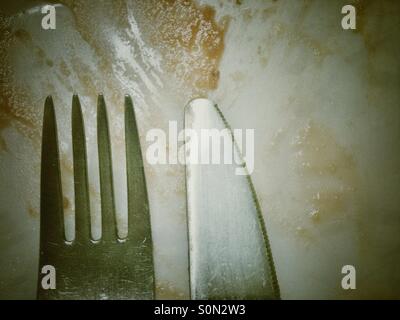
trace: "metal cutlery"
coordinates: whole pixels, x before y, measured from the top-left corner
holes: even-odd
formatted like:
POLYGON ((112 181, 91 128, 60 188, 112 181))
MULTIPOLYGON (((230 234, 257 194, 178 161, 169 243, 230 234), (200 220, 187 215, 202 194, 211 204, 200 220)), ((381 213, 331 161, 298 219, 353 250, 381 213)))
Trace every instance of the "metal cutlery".
MULTIPOLYGON (((236 175, 234 170, 238 167, 234 163, 206 164, 186 163, 186 172, 187 204, 189 236, 190 279, 191 299, 280 299, 280 293, 271 250, 263 217, 250 176, 236 175)), ((185 130, 191 130, 200 136, 203 129, 219 130, 228 129, 233 147, 236 156, 241 157, 229 126, 218 107, 208 99, 195 99, 186 106, 185 113, 185 130)), ((196 143, 192 144, 192 138, 185 142, 187 146, 187 153, 205 151, 197 149, 196 143)))
MULTIPOLYGON (((125 96, 125 129, 128 194, 128 238, 119 240, 116 224, 110 139, 106 106, 103 95, 98 96, 97 117, 97 128, 102 224, 102 238, 98 241, 92 241, 90 230, 90 208, 84 123, 79 97, 74 94, 71 113, 74 174, 76 235, 72 242, 66 241, 64 236, 63 203, 55 111, 52 98, 48 97, 45 103, 43 122, 41 177, 40 267, 50 265, 56 269, 56 289, 44 289, 40 283, 43 275, 39 274, 38 289, 38 299, 154 299, 154 270, 150 218, 143 162, 132 100, 129 96, 125 96)), ((187 206, 189 234, 190 286, 192 299, 280 299, 280 293, 271 250, 263 217, 250 176, 235 175, 236 164, 196 164, 186 163, 187 206)), ((243 159, 227 122, 218 107, 206 99, 195 99, 185 108, 185 128, 197 132, 203 129, 229 129, 234 155, 243 159)), ((184 145, 190 151, 194 147, 189 139, 184 145)))
POLYGON ((99 95, 97 109, 97 129, 102 221, 102 235, 100 240, 96 241, 91 240, 89 193, 87 173, 86 144, 83 115, 78 95, 73 95, 71 115, 75 196, 75 214, 76 232, 75 238, 71 243, 65 240, 63 216, 63 200, 62 193, 56 119, 52 97, 47 97, 44 108, 42 145, 40 201, 40 251, 38 289, 37 294, 38 299, 154 299, 154 274, 152 241, 149 209, 143 163, 133 104, 129 96, 125 96, 125 128, 128 199, 128 236, 124 239, 119 239, 117 233, 114 199, 110 140, 106 106, 103 95, 99 95), (56 289, 43 289, 41 269, 48 264, 56 269, 56 289))

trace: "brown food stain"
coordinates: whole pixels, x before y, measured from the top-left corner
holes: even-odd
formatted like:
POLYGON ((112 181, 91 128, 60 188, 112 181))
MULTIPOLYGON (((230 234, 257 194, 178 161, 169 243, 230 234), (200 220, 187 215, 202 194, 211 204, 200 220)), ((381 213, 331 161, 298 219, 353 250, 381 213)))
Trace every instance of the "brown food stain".
MULTIPOLYGON (((365 208, 359 194, 359 190, 362 183, 354 156, 351 151, 345 147, 335 138, 335 134, 327 127, 312 120, 304 119, 304 126, 296 128, 296 124, 278 129, 272 136, 266 148, 268 153, 283 154, 293 154, 288 160, 288 178, 291 182, 286 190, 288 198, 295 205, 284 212, 276 205, 272 205, 273 211, 278 223, 292 234, 302 240, 302 244, 306 249, 319 243, 321 235, 320 231, 332 224, 343 223, 347 221, 353 221, 357 224, 365 208)), ((288 99, 290 105, 293 99, 288 99)))
POLYGON ((334 174, 342 180, 345 180, 352 175, 355 165, 354 160, 350 153, 346 151, 346 149, 338 144, 328 129, 316 124, 311 120, 305 127, 301 129, 295 139, 294 144, 301 153, 297 154, 302 161, 303 170, 307 173, 312 173, 318 175, 327 174, 334 174))
POLYGON ((39 214, 38 210, 37 210, 31 206, 28 207, 28 212, 29 216, 33 218, 37 218, 39 215, 39 214))
MULTIPOLYGON (((9 84, 2 81, 0 83, 0 137, 1 135, 1 131, 13 125, 20 133, 29 138, 34 142, 37 142, 40 133, 39 128, 39 117, 32 112, 31 106, 26 106, 27 96, 21 88, 18 95, 14 94, 14 90, 19 90, 13 88, 11 89, 9 84)), ((6 142, 4 138, 2 138, 4 142, 3 146, 6 146, 6 142)))
POLYGON ((349 220, 357 223, 364 207, 359 196, 359 188, 362 182, 358 172, 357 164, 351 151, 338 142, 333 132, 325 126, 312 120, 304 120, 305 125, 296 129, 295 125, 278 129, 272 136, 267 146, 268 153, 272 152, 278 154, 289 152, 293 156, 288 159, 288 178, 292 181, 286 191, 290 200, 295 205, 282 212, 276 204, 272 206, 276 221, 291 233, 302 240, 302 244, 306 249, 319 243, 322 230, 329 226, 344 223, 349 220))
POLYGON ((219 79, 219 63, 224 50, 224 37, 228 24, 228 18, 223 18, 220 24, 215 21, 215 9, 209 6, 198 6, 192 1, 156 1, 157 5, 152 1, 147 1, 143 8, 144 12, 144 19, 155 22, 149 28, 148 37, 152 45, 160 50, 166 59, 166 69, 173 74, 179 79, 180 83, 196 89, 197 93, 204 93, 209 90, 213 90, 217 88, 219 79))
MULTIPOLYGON (((205 95, 209 90, 217 89, 219 78, 219 64, 224 48, 224 37, 228 24, 228 18, 224 18, 219 24, 215 20, 215 10, 209 6, 199 6, 192 1, 173 1, 167 0, 155 1, 134 2, 134 15, 143 37, 149 46, 154 48, 163 55, 163 69, 175 77, 177 88, 190 90, 192 95, 205 95)), ((113 94, 120 90, 113 84, 117 81, 112 81, 113 73, 113 58, 109 56, 107 48, 100 40, 97 22, 94 17, 95 11, 92 4, 82 1, 64 0, 60 2, 70 8, 74 15, 77 28, 84 40, 88 42, 99 58, 99 69, 102 73, 107 74, 103 81, 107 82, 106 88, 113 94)), ((128 24, 128 10, 125 0, 114 1, 107 12, 113 17, 118 17, 115 22, 120 31, 130 28, 128 24)), ((136 41, 131 35, 125 34, 129 42, 134 46, 136 41)), ((113 102, 119 97, 111 98, 113 102)))
POLYGON ((301 129, 294 142, 294 146, 297 172, 308 180, 305 186, 302 190, 302 198, 307 199, 307 204, 310 208, 308 215, 312 222, 315 224, 326 222, 343 217, 347 214, 349 209, 348 205, 352 202, 352 195, 358 183, 358 175, 355 162, 351 153, 338 143, 331 132, 326 128, 311 121, 305 127, 301 129))
MULTIPOLYGON (((132 4, 134 8, 133 12, 142 36, 147 46, 153 46, 162 56, 162 69, 175 79, 173 84, 166 82, 186 101, 195 97, 207 96, 207 92, 217 88, 219 80, 219 65, 224 49, 224 37, 228 24, 228 17, 216 22, 215 9, 209 6, 200 6, 191 1, 165 1, 148 1, 132 4)), ((82 58, 78 56, 72 57, 68 66, 64 60, 58 66, 55 76, 67 89, 72 90, 72 75, 77 76, 79 83, 73 88, 79 88, 79 92, 94 98, 100 92, 104 92, 107 101, 111 108, 111 112, 122 112, 121 96, 126 92, 121 92, 120 81, 116 77, 114 68, 115 60, 111 54, 109 38, 104 35, 108 31, 98 27, 98 14, 105 11, 112 19, 112 25, 122 33, 121 37, 133 45, 137 46, 135 37, 126 31, 130 29, 128 21, 129 14, 126 1, 115 1, 111 4, 105 2, 101 8, 95 4, 84 1, 65 0, 60 2, 70 8, 73 13, 78 32, 94 51, 98 59, 94 70, 85 65, 82 58)), ((40 115, 32 105, 25 107, 32 103, 31 94, 21 95, 21 91, 13 82, 13 71, 9 63, 3 63, 0 67, 0 130, 11 125, 18 127, 23 134, 39 142, 40 132, 40 115)), ((0 55, 3 61, 9 61, 9 49, 18 41, 32 50, 37 63, 52 68, 56 63, 46 56, 45 50, 36 45, 30 33, 22 28, 11 32, 10 20, 4 17, 0 17, 1 44, 0 55)), ((152 101, 154 95, 145 84, 139 82, 139 86, 146 101, 152 101)), ((135 56, 131 58, 141 63, 140 59, 135 56)), ((131 72, 133 79, 137 79, 135 72, 131 72)))
POLYGON ((21 29, 11 32, 10 23, 10 19, 0 16, 0 56, 2 63, 0 66, 0 138, 3 142, 3 151, 7 141, 1 135, 1 131, 13 125, 19 132, 33 141, 36 147, 40 133, 39 126, 40 120, 38 114, 33 112, 34 108, 28 93, 24 89, 13 83, 14 79, 13 71, 10 65, 10 61, 9 50, 17 40, 27 43, 31 41, 31 35, 25 30, 21 29))

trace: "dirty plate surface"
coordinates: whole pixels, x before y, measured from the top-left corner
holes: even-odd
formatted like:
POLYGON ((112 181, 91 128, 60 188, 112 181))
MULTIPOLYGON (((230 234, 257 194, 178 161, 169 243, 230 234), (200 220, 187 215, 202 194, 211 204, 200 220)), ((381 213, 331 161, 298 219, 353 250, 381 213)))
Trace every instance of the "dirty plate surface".
MULTIPOLYGON (((400 102, 399 31, 400 2, 392 1, 354 1, 359 14, 357 31, 343 30, 340 24, 343 1, 183 1, 79 1, 60 0, 56 4, 57 30, 45 31, 41 28, 42 16, 38 2, 14 1, 12 5, 1 4, 0 19, 0 218, 0 298, 35 298, 39 243, 40 146, 43 106, 46 95, 53 95, 58 122, 65 221, 71 225, 74 213, 72 147, 70 126, 71 96, 76 92, 81 98, 87 141, 89 188, 95 235, 100 229, 100 207, 96 133, 96 98, 102 92, 109 108, 110 135, 114 163, 121 163, 125 153, 123 117, 123 96, 130 93, 136 106, 138 126, 144 157, 152 141, 145 140, 149 129, 159 128, 168 133, 170 121, 175 121, 179 130, 183 127, 184 106, 195 97, 207 97, 216 102, 233 128, 255 128, 255 163, 252 177, 266 221, 281 291, 282 298, 399 298, 400 276, 396 269, 400 260, 399 177, 400 102), (355 265, 357 272, 357 290, 342 290, 341 285, 343 265, 355 265)), ((153 235, 156 291, 156 298, 189 298, 187 231, 184 166, 179 164, 150 165, 144 158, 153 235)), ((124 166, 114 166, 116 206, 120 231, 126 233, 126 170, 124 166)), ((176 149, 172 147, 163 152, 167 155, 176 149)))

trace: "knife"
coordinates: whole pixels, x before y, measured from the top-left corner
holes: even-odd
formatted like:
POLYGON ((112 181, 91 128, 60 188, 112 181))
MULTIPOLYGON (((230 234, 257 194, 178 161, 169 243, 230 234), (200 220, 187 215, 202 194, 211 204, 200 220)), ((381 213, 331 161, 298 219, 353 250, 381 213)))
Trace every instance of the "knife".
POLYGON ((185 109, 185 145, 188 230, 189 234, 190 290, 192 299, 280 299, 280 292, 272 255, 264 220, 250 176, 237 174, 237 166, 245 166, 237 144, 229 126, 217 105, 207 99, 195 99, 188 104, 185 109), (230 141, 224 140, 224 148, 230 144, 235 157, 242 160, 239 165, 234 161, 214 161, 201 161, 211 155, 209 148, 210 145, 206 145, 202 135, 209 130, 216 132, 215 128, 221 132, 229 133, 230 141))

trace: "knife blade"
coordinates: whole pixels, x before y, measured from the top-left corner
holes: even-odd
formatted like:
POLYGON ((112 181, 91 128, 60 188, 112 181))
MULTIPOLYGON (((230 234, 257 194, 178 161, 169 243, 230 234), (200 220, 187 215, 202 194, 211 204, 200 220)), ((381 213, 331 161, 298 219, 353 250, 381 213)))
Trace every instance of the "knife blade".
POLYGON ((229 130, 232 150, 238 159, 242 159, 241 155, 230 128, 218 107, 212 101, 205 99, 195 99, 188 104, 185 110, 185 130, 189 132, 185 141, 186 155, 186 173, 187 207, 189 236, 190 288, 192 299, 280 299, 280 293, 271 250, 264 221, 253 185, 249 176, 236 174, 237 165, 235 161, 230 162, 208 163, 199 160, 204 156, 210 155, 209 148, 204 146, 205 141, 201 139, 204 130, 229 130), (194 155, 198 155, 198 161, 194 161, 194 155))

